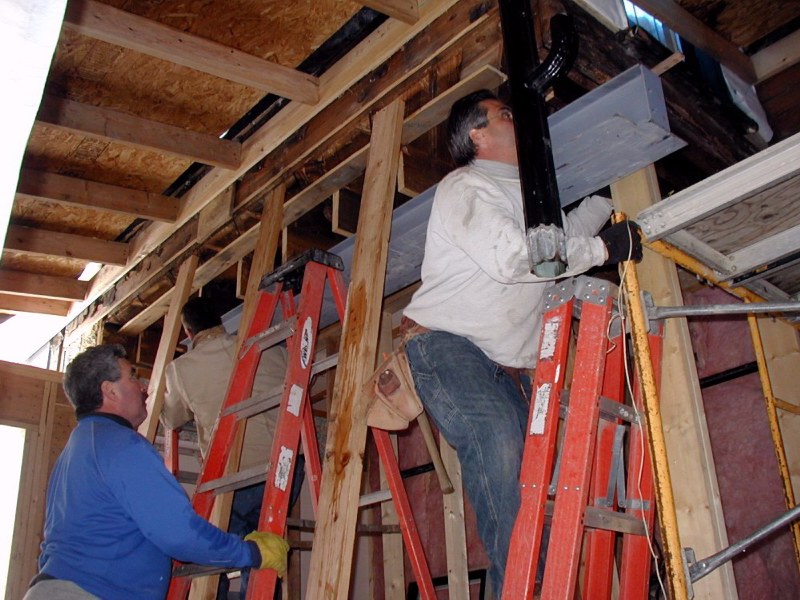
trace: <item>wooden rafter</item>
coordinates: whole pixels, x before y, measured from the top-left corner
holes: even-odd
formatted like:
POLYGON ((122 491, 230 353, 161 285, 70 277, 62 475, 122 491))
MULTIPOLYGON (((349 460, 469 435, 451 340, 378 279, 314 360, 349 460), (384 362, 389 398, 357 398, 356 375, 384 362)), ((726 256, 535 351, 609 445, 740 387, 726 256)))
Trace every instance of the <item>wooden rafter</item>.
POLYGON ((212 135, 191 131, 178 127, 145 119, 106 108, 98 107, 48 95, 44 98, 37 117, 38 122, 64 130, 146 150, 155 151, 226 169, 236 169, 240 163, 241 145, 237 142, 221 139, 212 135))
POLYGON ((178 199, 154 193, 45 172, 23 169, 20 178, 16 195, 17 199, 21 198, 46 201, 79 206, 161 222, 174 223, 178 213, 178 199))
POLYGON ((104 264, 121 265, 126 264, 128 253, 128 245, 124 243, 99 239, 78 235, 44 230, 16 225, 9 225, 5 243, 5 249, 25 253, 58 256, 96 262, 104 264))
MULTIPOLYGON (((402 138, 404 144, 408 144, 437 124, 444 120, 454 99, 481 88, 496 88, 506 77, 491 66, 485 66, 466 77, 408 117, 403 125, 402 138)), ((353 181, 364 172, 369 145, 366 144, 325 175, 303 190, 286 201, 283 211, 283 228, 287 227, 316 206, 337 190, 353 181)), ((205 285, 253 249, 257 235, 258 225, 251 228, 198 268, 194 284, 195 290, 205 285)), ((155 322, 166 312, 173 290, 168 291, 122 326, 121 332, 128 335, 139 333, 155 322)))
POLYGON ((75 279, 14 271, 2 270, 0 274, 0 291, 9 294, 13 294, 80 301, 84 299, 88 288, 88 283, 75 279))
POLYGON ((707 26, 673 0, 631 0, 637 5, 672 29, 694 45, 707 53, 736 74, 748 83, 752 84, 756 83, 756 74, 751 60, 732 43, 707 26))
MULTIPOLYGON (((124 268, 106 267, 93 280, 89 293, 89 299, 95 299, 117 282, 178 230, 228 186, 244 174, 259 161, 278 148, 319 113, 335 101, 362 78, 391 57, 401 47, 409 42, 449 9, 466 12, 466 23, 453 33, 452 23, 448 22, 448 36, 442 45, 416 56, 414 65, 405 64, 401 73, 392 74, 396 78, 387 90, 360 104, 361 110, 366 111, 380 101, 387 91, 409 79, 435 60, 444 50, 456 44, 471 32, 487 22, 488 16, 497 12, 480 13, 476 18, 470 2, 458 3, 454 0, 433 0, 420 7, 420 18, 413 26, 391 20, 381 26, 320 78, 321 97, 317 105, 311 106, 291 102, 281 112, 281 118, 275 120, 274 126, 261 128, 243 145, 242 163, 238 170, 213 169, 185 195, 178 221, 172 226, 153 223, 134 240, 130 255, 135 258, 124 268)), ((72 336, 106 316, 127 300, 128 296, 98 308, 91 316, 83 320, 71 331, 72 336)), ((325 139, 329 139, 357 116, 349 116, 328 132, 325 139)), ((287 170, 291 166, 283 161, 283 168, 287 170)))
POLYGON ((66 13, 64 27, 82 34, 231 81, 308 104, 315 104, 319 97, 318 80, 312 76, 170 27, 92 0, 77 0, 69 3, 66 13))
POLYGON ((419 11, 418 0, 361 0, 360 3, 377 11, 404 22, 411 24, 415 23, 419 16, 419 11))
POLYGON ((30 297, 0 293, 0 312, 11 313, 28 313, 47 314, 59 316, 67 316, 72 303, 68 301, 48 298, 30 297))

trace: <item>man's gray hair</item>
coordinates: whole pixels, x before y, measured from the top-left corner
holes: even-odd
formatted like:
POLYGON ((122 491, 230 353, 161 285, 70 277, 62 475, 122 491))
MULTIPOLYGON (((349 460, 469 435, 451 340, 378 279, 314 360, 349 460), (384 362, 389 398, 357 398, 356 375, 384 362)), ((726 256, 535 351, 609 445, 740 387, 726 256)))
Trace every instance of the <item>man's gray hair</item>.
POLYGON ((104 381, 118 382, 122 375, 119 364, 118 359, 126 357, 126 352, 123 346, 116 344, 109 344, 91 347, 76 356, 67 367, 64 377, 63 386, 68 399, 74 408, 77 416, 81 416, 92 412, 101 406, 103 401, 101 385, 104 381))

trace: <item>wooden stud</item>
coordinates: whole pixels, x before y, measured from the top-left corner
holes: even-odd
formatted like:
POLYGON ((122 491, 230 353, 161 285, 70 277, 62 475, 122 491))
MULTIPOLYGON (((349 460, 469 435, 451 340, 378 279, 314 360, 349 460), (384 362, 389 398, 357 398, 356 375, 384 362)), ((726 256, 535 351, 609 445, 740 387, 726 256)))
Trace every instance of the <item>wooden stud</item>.
POLYGON ((404 103, 397 100, 375 115, 356 242, 342 339, 340 344, 339 361, 331 406, 332 422, 329 427, 319 504, 319 511, 308 581, 309 598, 346 598, 349 588, 365 442, 367 432, 365 402, 360 387, 372 371, 376 355, 380 312, 387 260, 392 208, 398 167, 404 103))
POLYGON ((147 406, 147 416, 144 422, 139 426, 139 432, 150 441, 154 441, 163 404, 166 387, 166 378, 165 373, 167 365, 173 360, 179 335, 182 329, 181 316, 181 311, 191 292, 191 286, 199 258, 195 255, 191 255, 180 267, 175 287, 175 293, 166 316, 162 333, 153 368, 148 391, 147 406))
MULTIPOLYGON (((703 405, 686 319, 670 319, 666 325, 662 364, 661 407, 681 543, 694 549, 698 557, 708 556, 728 545, 727 537, 703 405)), ((638 271, 642 289, 648 291, 657 305, 679 306, 683 304, 676 266, 670 261, 645 249, 645 256, 638 271)), ((632 216, 661 199, 654 167, 650 166, 611 185, 615 208, 632 216)), ((694 584, 695 599, 737 598, 732 566, 728 563, 694 584)))

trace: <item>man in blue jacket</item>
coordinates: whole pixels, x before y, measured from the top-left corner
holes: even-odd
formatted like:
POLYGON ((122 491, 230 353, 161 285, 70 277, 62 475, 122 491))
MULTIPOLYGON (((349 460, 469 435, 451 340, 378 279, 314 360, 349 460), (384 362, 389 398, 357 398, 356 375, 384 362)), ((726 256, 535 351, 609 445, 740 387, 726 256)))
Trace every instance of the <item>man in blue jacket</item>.
POLYGON ((267 532, 253 532, 245 540, 220 530, 197 515, 182 488, 166 468, 160 455, 136 430, 146 417, 146 388, 136 375, 121 345, 101 345, 86 350, 73 360, 65 373, 64 388, 79 421, 53 470, 48 487, 44 539, 38 565, 40 569, 24 600, 63 598, 72 599, 163 600, 170 580, 171 559, 222 567, 245 568, 274 568, 281 576, 285 571, 288 546, 281 537, 267 532))

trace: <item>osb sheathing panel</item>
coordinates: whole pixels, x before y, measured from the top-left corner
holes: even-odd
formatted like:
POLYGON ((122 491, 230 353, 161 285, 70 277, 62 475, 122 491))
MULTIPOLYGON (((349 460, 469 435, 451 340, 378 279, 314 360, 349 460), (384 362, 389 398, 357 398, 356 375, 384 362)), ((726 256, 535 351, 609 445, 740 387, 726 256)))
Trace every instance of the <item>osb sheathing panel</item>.
MULTIPOLYGON (((68 31, 63 31, 54 57, 47 92, 62 97, 215 136, 223 134, 264 96, 264 92, 68 31)), ((290 2, 255 0, 219 1, 107 2, 118 8, 288 67, 296 67, 362 7, 344 0, 301 0, 290 2)), ((24 161, 24 167, 157 193, 165 191, 190 165, 190 161, 75 134, 38 124, 33 129, 24 161)), ((16 202, 11 215, 14 223, 114 240, 131 224, 134 218, 56 204, 23 200, 16 202)), ((3 266, 57 275, 70 276, 81 270, 58 259, 3 258, 3 266)))
POLYGON ((746 47, 785 23, 797 17, 800 11, 800 3, 796 0, 677 0, 680 5, 737 46, 746 47))

